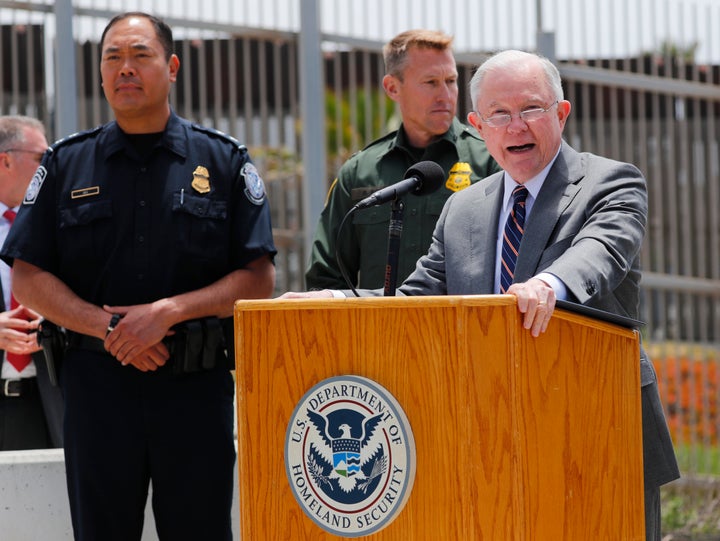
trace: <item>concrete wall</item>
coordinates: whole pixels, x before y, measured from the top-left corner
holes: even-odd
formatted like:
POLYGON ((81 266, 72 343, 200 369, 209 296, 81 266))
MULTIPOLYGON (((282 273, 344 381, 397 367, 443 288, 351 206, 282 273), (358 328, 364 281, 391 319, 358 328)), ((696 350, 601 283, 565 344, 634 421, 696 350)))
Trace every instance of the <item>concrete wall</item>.
MULTIPOLYGON (((2 541, 36 541, 41 540, 64 541, 73 539, 68 500, 66 488, 64 458, 61 448, 50 450, 12 451, 0 452, 0 520, 2 541)), ((153 517, 148 503, 142 541, 157 541, 153 517)), ((239 541, 239 517, 237 477, 235 475, 235 490, 232 521, 235 541, 239 541)))

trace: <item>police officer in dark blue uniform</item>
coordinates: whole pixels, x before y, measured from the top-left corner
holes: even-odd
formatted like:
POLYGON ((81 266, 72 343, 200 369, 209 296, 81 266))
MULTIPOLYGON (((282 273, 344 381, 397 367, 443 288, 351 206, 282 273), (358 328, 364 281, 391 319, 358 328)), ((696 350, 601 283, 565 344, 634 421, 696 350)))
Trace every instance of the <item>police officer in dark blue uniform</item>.
POLYGON ((154 516, 160 540, 231 540, 230 520, 235 458, 233 437, 232 322, 233 304, 236 299, 269 297, 274 289, 273 243, 268 205, 261 180, 244 147, 223 134, 197 126, 175 115, 169 104, 170 85, 176 80, 180 61, 172 51, 172 32, 166 24, 153 16, 135 12, 118 15, 108 23, 101 41, 101 69, 103 89, 116 117, 114 122, 56 143, 44 158, 28 189, 14 228, 0 255, 14 266, 14 289, 20 301, 69 331, 69 347, 62 365, 61 382, 65 395, 65 456, 74 532, 76 540, 140 540, 148 487, 152 480, 154 516))

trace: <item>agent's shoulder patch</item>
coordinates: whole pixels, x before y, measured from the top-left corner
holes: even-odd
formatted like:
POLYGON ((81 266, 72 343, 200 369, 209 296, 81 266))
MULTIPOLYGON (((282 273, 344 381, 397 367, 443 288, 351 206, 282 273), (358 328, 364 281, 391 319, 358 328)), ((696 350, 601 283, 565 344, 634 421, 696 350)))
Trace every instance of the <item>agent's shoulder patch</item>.
POLYGON ((35 172, 27 188, 22 204, 25 205, 33 205, 35 202, 42 186, 47 175, 47 170, 41 164, 35 172))
POLYGON ((249 161, 242 166, 241 174, 245 183, 245 188, 244 193, 250 202, 256 205, 261 205, 265 200, 265 190, 264 183, 256 167, 249 161))

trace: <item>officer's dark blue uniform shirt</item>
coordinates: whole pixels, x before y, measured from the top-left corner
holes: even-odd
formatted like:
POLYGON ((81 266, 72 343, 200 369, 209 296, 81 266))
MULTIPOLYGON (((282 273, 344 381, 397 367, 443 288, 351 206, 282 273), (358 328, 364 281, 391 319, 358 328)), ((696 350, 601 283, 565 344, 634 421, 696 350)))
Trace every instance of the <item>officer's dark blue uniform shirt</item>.
POLYGON ((152 151, 143 159, 115 122, 72 136, 53 145, 44 158, 29 187, 12 231, 0 254, 7 263, 16 257, 54 274, 82 298, 94 304, 129 305, 149 302, 206 286, 263 255, 276 253, 272 237, 269 207, 262 182, 244 147, 227 135, 192 124, 172 113, 165 130, 152 151))

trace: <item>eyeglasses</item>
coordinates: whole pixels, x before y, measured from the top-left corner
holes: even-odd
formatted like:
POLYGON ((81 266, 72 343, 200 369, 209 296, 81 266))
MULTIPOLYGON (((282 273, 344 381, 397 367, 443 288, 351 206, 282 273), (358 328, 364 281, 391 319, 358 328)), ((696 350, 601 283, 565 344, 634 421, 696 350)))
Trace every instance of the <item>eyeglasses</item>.
POLYGON ((33 159, 38 163, 40 163, 45 152, 46 151, 38 151, 22 149, 11 148, 3 151, 2 152, 12 153, 11 152, 31 154, 33 159))
MULTIPOLYGON (((557 100, 545 108, 538 107, 524 110, 517 115, 526 123, 531 123, 538 120, 553 107, 560 102, 557 100)), ((498 128, 506 126, 511 122, 513 115, 508 113, 495 114, 488 118, 484 118, 479 114, 481 121, 485 123, 491 127, 498 128)))

